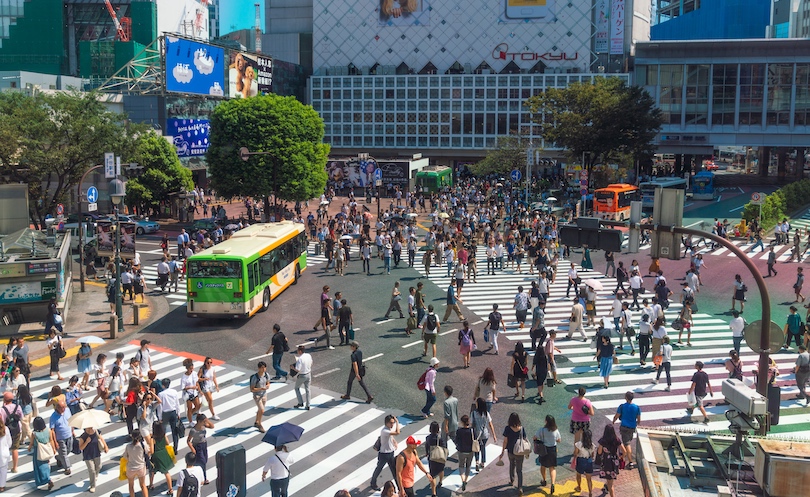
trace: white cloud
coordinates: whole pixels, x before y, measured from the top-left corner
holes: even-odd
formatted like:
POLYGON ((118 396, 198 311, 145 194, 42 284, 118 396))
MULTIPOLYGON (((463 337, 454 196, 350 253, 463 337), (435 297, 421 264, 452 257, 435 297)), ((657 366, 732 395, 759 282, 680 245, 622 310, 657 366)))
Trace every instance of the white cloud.
POLYGON ((200 74, 204 75, 208 75, 212 73, 214 69, 215 63, 212 57, 206 53, 203 49, 198 49, 194 55, 194 64, 200 74))
POLYGON ((175 80, 180 83, 188 83, 192 80, 193 76, 193 72, 187 64, 178 63, 173 69, 172 72, 175 80))

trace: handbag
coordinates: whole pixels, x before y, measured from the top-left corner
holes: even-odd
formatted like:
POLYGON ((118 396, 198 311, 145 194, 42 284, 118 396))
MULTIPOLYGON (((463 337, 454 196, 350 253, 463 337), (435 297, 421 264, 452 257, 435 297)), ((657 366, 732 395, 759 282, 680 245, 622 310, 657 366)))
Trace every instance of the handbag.
POLYGON ((291 365, 289 369, 289 373, 290 377, 296 377, 298 374, 298 372, 299 371, 295 370, 294 365, 291 365))
POLYGON ((653 363, 656 367, 660 367, 663 361, 663 355, 659 354, 660 355, 655 355, 653 358, 653 363))
POLYGON ((37 442, 37 452, 36 456, 38 461, 48 461, 55 456, 55 451, 50 443, 43 443, 37 442))
POLYGON ((119 474, 118 479, 121 481, 126 481, 127 479, 126 473, 127 465, 127 458, 122 456, 119 462, 119 474))
POLYGON ((484 341, 488 343, 489 341, 489 332, 488 328, 484 328, 483 334, 484 340, 484 341))
POLYGON ((58 345, 58 357, 61 359, 65 358, 67 353, 65 349, 62 347, 61 340, 58 345))
POLYGON ((635 337, 636 333, 635 328, 633 327, 628 327, 627 330, 627 337, 631 338, 634 337, 635 337))
POLYGON ((542 457, 547 455, 547 449, 543 442, 539 440, 534 440, 533 443, 533 452, 537 455, 542 457))
POLYGON ((355 333, 353 327, 350 326, 348 330, 347 335, 349 340, 354 340, 355 338, 355 333))
POLYGON ((679 318, 672 321, 671 328, 672 326, 673 330, 678 331, 682 330, 683 327, 682 320, 679 318))
POLYGON ((382 437, 378 436, 373 446, 374 450, 378 452, 381 450, 381 438, 382 437))
POLYGON ((436 462, 442 464, 446 463, 447 458, 448 454, 448 449, 439 445, 431 446, 429 457, 429 461, 436 462))
POLYGON ((515 378, 512 374, 508 374, 507 379, 507 386, 511 388, 514 388, 516 384, 516 382, 515 378))
POLYGON ((71 451, 72 453, 77 455, 82 453, 81 449, 80 448, 80 443, 79 439, 74 437, 72 440, 72 444, 71 451))
POLYGON ((612 362, 614 365, 618 365, 619 363, 620 362, 618 357, 614 355, 612 358, 612 362))
POLYGON ((166 447, 166 451, 169 455, 172 461, 172 463, 176 463, 176 455, 174 451, 174 449, 172 445, 167 445, 166 447))
POLYGON ((526 438, 525 429, 522 429, 522 434, 520 438, 516 441, 513 447, 513 452, 515 455, 519 455, 527 457, 531 454, 532 450, 532 446, 526 438))
POLYGON ((475 439, 474 439, 472 443, 472 452, 475 453, 479 453, 480 451, 480 444, 479 440, 475 439))
POLYGON ((63 319, 61 315, 59 314, 54 314, 53 320, 54 324, 59 325, 63 324, 63 319))
POLYGON ((365 377, 366 373, 366 366, 363 364, 361 364, 358 369, 358 372, 361 378, 365 377))

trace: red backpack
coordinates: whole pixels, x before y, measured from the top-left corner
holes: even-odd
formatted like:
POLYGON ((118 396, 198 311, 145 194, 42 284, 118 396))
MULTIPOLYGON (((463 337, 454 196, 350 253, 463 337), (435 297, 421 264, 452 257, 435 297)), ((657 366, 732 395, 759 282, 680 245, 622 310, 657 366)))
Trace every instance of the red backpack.
POLYGON ((417 388, 420 390, 425 390, 426 386, 426 375, 429 370, 430 369, 424 371, 420 377, 417 382, 417 388))

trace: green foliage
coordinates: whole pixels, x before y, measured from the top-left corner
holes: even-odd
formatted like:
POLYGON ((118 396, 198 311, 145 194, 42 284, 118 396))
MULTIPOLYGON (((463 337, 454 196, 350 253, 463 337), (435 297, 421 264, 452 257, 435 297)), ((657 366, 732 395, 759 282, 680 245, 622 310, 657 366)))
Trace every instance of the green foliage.
MULTIPOLYGON (((762 215, 760 225, 766 229, 773 227, 776 223, 797 210, 804 207, 810 203, 810 179, 805 179, 789 184, 766 196, 762 206, 762 215)), ((749 202, 745 207, 742 214, 742 218, 750 222, 760 215, 760 207, 749 202)))
POLYGON ((540 94, 530 97, 525 104, 533 115, 533 120, 541 126, 545 140, 565 148, 575 161, 586 151, 585 167, 589 168, 593 164, 614 162, 619 154, 630 154, 634 160, 647 158, 652 152, 652 141, 662 125, 661 111, 654 105, 654 100, 643 88, 635 86, 627 87, 621 79, 599 77, 592 82, 574 83, 565 88, 551 88, 540 94))
POLYGON ((505 175, 514 169, 525 170, 527 161, 527 149, 529 142, 517 135, 511 135, 507 136, 502 136, 497 139, 497 147, 487 151, 487 155, 484 159, 470 167, 470 171, 477 176, 485 176, 489 174, 496 173, 505 175))
POLYGON ((29 217, 36 227, 43 227, 46 214, 55 214, 57 204, 66 203, 84 173, 91 167, 102 162, 104 152, 112 152, 128 158, 134 149, 134 136, 144 128, 131 124, 125 127, 125 116, 108 111, 94 93, 68 92, 30 96, 12 92, 0 92, 0 177, 14 183, 23 182, 28 184, 29 198, 29 217))
POLYGON ((276 192, 279 199, 294 201, 303 201, 320 195, 325 188, 327 177, 325 167, 330 148, 323 143, 324 127, 322 119, 310 106, 305 106, 293 97, 268 95, 242 99, 235 99, 224 102, 217 107, 211 117, 211 144, 207 153, 209 172, 213 188, 224 197, 243 195, 258 197, 266 197, 276 192), (239 147, 246 147, 251 152, 263 152, 267 155, 254 155, 244 162, 239 155, 239 147))
POLYGON ((149 132, 138 137, 132 161, 145 168, 142 175, 127 182, 127 195, 125 199, 126 204, 131 207, 136 206, 140 212, 158 214, 160 203, 169 199, 169 194, 188 191, 193 188, 193 180, 191 171, 182 166, 175 149, 166 139, 153 133, 149 132))

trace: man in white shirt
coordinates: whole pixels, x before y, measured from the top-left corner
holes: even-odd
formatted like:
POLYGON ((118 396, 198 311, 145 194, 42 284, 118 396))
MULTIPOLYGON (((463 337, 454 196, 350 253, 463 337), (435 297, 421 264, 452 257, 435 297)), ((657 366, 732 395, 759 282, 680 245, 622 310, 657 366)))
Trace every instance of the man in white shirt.
POLYGON ((620 320, 620 328, 621 332, 620 337, 620 344, 619 348, 623 350, 623 338, 626 336, 631 347, 631 355, 635 355, 635 351, 633 341, 633 337, 629 330, 634 327, 633 318, 633 314, 629 307, 629 303, 625 301, 621 303, 620 320))
POLYGON ((143 339, 140 343, 140 349, 135 355, 136 360, 139 362, 140 376, 142 379, 147 377, 148 372, 152 369, 152 365, 151 361, 150 352, 147 345, 151 343, 149 340, 143 339))
POLYGON ((486 248, 487 266, 487 275, 495 275, 495 266, 496 250, 494 244, 494 242, 490 242, 486 248))
POLYGON ((504 249, 503 245, 500 241, 496 244, 495 249, 496 257, 499 269, 502 271, 504 270, 504 249))
POLYGON ((741 343, 744 337, 743 333, 745 326, 745 322, 741 315, 736 310, 732 312, 733 318, 729 324, 729 328, 731 329, 732 333, 734 348, 739 355, 741 343))
POLYGON ((629 281, 630 286, 633 297, 632 305, 636 306, 636 310, 640 310, 641 306, 637 300, 643 286, 643 280, 639 275, 638 271, 633 271, 629 281))
POLYGON ((696 273, 690 269, 686 274, 686 281, 689 285, 689 288, 695 293, 699 292, 699 281, 698 277, 696 273))
POLYGON ((164 378, 161 382, 162 388, 158 395, 160 400, 161 416, 161 421, 163 425, 164 432, 168 433, 168 427, 171 428, 174 449, 176 455, 180 438, 177 432, 177 427, 179 423, 179 418, 178 414, 179 406, 179 396, 178 392, 170 387, 171 381, 169 378, 164 378))
POLYGON ((126 268, 121 274, 122 294, 122 302, 127 293, 129 293, 129 300, 133 300, 133 280, 134 276, 130 269, 126 268))
POLYGON ((188 476, 192 476, 196 481, 196 493, 193 493, 190 497, 200 497, 201 487, 205 480, 203 473, 202 468, 196 464, 196 455, 190 452, 185 455, 186 468, 179 473, 177 483, 176 497, 181 497, 186 480, 188 476))
POLYGON ((567 336, 568 340, 572 338, 574 331, 578 331, 584 342, 588 340, 585 333, 583 320, 585 312, 583 305, 580 302, 578 298, 574 298, 571 314, 569 321, 569 328, 567 336))
POLYGON ((576 266, 573 262, 568 272, 568 283, 566 293, 566 298, 570 298, 570 290, 573 286, 575 290, 575 295, 579 298, 579 285, 577 284, 578 274, 576 270, 576 266))
POLYGON ((158 284, 161 288, 161 291, 164 292, 167 284, 169 283, 170 267, 165 256, 164 256, 161 261, 157 266, 158 280, 158 284))
POLYGON ((295 388, 298 403, 294 408, 299 408, 303 407, 307 410, 310 410, 310 390, 311 378, 312 358, 310 354, 306 353, 304 345, 298 345, 296 361, 292 369, 297 372, 295 388), (304 391, 304 396, 302 397, 300 389, 303 385, 304 391))
POLYGON ((378 453, 377 465, 371 477, 371 488, 376 491, 380 490, 377 484, 377 480, 386 464, 388 465, 396 481, 396 464, 394 454, 397 448, 397 442, 394 437, 400 434, 400 426, 397 418, 391 414, 385 417, 385 426, 381 429, 379 438, 380 446, 378 453))

